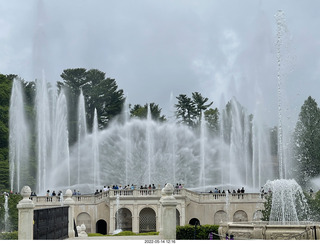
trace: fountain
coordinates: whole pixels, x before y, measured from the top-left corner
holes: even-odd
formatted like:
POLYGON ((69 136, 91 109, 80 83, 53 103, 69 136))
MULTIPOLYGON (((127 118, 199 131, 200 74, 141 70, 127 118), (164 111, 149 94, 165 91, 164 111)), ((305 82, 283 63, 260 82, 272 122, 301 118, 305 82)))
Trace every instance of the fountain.
MULTIPOLYGON (((68 105, 63 90, 58 94, 56 90, 48 87, 44 79, 36 81, 36 90, 35 109, 36 113, 34 130, 36 141, 36 153, 33 158, 37 160, 36 166, 37 172, 34 189, 39 195, 44 194, 49 189, 63 190, 71 187, 79 190, 84 193, 90 193, 100 188, 104 185, 123 184, 143 185, 148 184, 162 185, 168 182, 178 182, 193 190, 202 191, 219 187, 234 189, 245 186, 247 191, 257 191, 269 179, 274 179, 271 164, 269 146, 269 131, 259 124, 256 120, 250 122, 249 115, 243 107, 233 98, 222 112, 220 136, 210 134, 203 119, 199 129, 193 129, 187 126, 174 123, 172 121, 160 123, 152 120, 149 107, 147 119, 141 119, 129 118, 127 106, 124 107, 125 117, 120 124, 118 119, 111 122, 107 129, 102 130, 98 128, 98 117, 95 113, 93 128, 91 133, 87 131, 86 125, 84 97, 81 91, 78 104, 68 105), (70 149, 68 143, 67 110, 78 109, 77 128, 78 140, 70 149), (254 134, 254 140, 250 140, 252 134, 254 134), (91 153, 87 149, 92 148, 91 153), (253 127, 256 132, 252 133, 253 127), (265 174, 257 173, 263 171, 265 174)), ((12 188, 16 189, 16 182, 22 181, 30 184, 27 180, 30 174, 24 174, 18 173, 23 167, 30 171, 31 167, 28 162, 20 161, 21 165, 17 167, 15 161, 10 160, 12 188)), ((16 132, 16 139, 10 141, 10 150, 14 151, 19 145, 29 145, 26 151, 30 150, 32 143, 32 137, 27 137, 28 142, 17 144, 24 134, 23 128, 19 128, 15 131, 10 131, 13 136, 16 132)), ((16 101, 20 109, 14 111, 18 114, 24 114, 24 104, 22 99, 16 101)), ((11 122, 11 129, 21 121, 18 116, 13 116, 11 122)), ((11 100, 17 97, 16 93, 24 93, 20 90, 15 90, 11 100)))
POLYGON ((282 96, 283 92, 282 83, 285 76, 285 67, 287 60, 283 52, 284 39, 286 34, 287 29, 283 11, 278 11, 276 15, 277 27, 277 39, 276 43, 277 51, 277 59, 278 107, 278 147, 279 169, 279 179, 273 180, 268 180, 264 187, 270 192, 272 199, 271 211, 268 222, 235 223, 223 224, 219 229, 220 236, 225 236, 226 233, 233 234, 237 240, 239 238, 248 239, 316 239, 320 229, 320 223, 312 222, 309 213, 309 208, 301 186, 293 179, 286 179, 288 167, 287 168, 288 154, 286 150, 285 143, 288 135, 283 124, 282 96))
POLYGON ((114 235, 119 233, 122 232, 121 226, 121 222, 119 221, 121 221, 120 206, 120 198, 119 193, 117 193, 116 200, 116 228, 113 233, 114 235))
POLYGON ((5 225, 4 230, 5 232, 9 232, 9 226, 10 228, 9 219, 9 212, 8 199, 8 195, 5 191, 4 196, 5 197, 4 208, 5 212, 4 217, 4 227, 5 225))
POLYGON ((9 123, 10 131, 9 138, 10 150, 9 154, 10 168, 10 174, 11 192, 14 189, 19 189, 27 183, 23 178, 23 174, 29 167, 29 150, 28 145, 30 138, 30 129, 28 125, 24 109, 23 96, 23 92, 21 82, 19 79, 14 79, 13 84, 10 105, 9 117, 10 119, 9 123))

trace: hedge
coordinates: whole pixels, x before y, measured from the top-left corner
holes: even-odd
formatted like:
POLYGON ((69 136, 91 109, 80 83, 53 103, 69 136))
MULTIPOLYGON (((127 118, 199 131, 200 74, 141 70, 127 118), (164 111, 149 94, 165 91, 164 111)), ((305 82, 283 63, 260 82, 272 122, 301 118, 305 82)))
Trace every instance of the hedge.
POLYGON ((0 240, 18 240, 18 231, 13 231, 15 232, 6 232, 0 233, 0 240))
POLYGON ((219 226, 217 225, 204 225, 196 226, 190 225, 187 225, 183 226, 177 226, 176 229, 176 239, 179 240, 195 240, 193 239, 200 240, 208 240, 208 236, 210 231, 213 231, 216 235, 213 236, 213 239, 219 240, 220 239, 218 236, 218 230, 219 226))

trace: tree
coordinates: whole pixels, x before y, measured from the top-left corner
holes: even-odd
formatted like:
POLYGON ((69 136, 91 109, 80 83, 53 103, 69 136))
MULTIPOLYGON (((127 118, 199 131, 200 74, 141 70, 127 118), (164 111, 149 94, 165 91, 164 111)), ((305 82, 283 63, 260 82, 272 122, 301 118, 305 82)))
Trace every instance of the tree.
POLYGON ((195 105, 195 111, 196 115, 198 118, 198 124, 200 124, 201 123, 202 111, 204 111, 208 109, 213 103, 214 102, 208 103, 210 104, 205 104, 209 99, 204 97, 198 92, 193 92, 192 95, 193 102, 195 105))
MULTIPOLYGON (((144 106, 137 104, 130 110, 131 117, 143 118, 146 119, 148 114, 148 108, 149 104, 145 104, 144 106)), ((151 117, 153 120, 162 122, 166 120, 164 115, 161 115, 161 110, 162 110, 158 105, 154 103, 150 103, 150 107, 151 117)))
POLYGON ((320 142, 320 111, 315 100, 310 96, 309 96, 302 106, 297 123, 295 128, 294 137, 294 158, 296 162, 296 166, 295 170, 298 178, 298 183, 305 188, 308 184, 311 178, 318 176, 320 173, 320 152, 319 148, 320 142))
POLYGON ((219 112, 217 108, 213 109, 211 108, 207 110, 204 113, 205 120, 206 120, 209 131, 214 135, 218 135, 217 134, 219 131, 219 112))
POLYGON ((68 95, 68 104, 74 106, 70 111, 70 127, 76 127, 71 125, 76 124, 77 118, 77 107, 80 91, 82 88, 85 99, 88 128, 92 129, 94 110, 97 109, 99 127, 104 128, 108 126, 109 121, 121 112, 125 98, 124 97, 122 89, 118 89, 115 79, 106 78, 105 73, 96 69, 87 70, 83 68, 78 68, 76 69, 65 69, 61 75, 63 82, 59 82, 59 87, 67 89, 68 95))
POLYGON ((9 143, 9 109, 11 92, 13 80, 17 76, 13 75, 4 75, 0 74, 0 189, 9 189, 9 149, 8 151, 9 143))
POLYGON ((180 94, 177 98, 179 103, 175 104, 176 109, 176 117, 181 120, 179 122, 183 124, 185 124, 189 126, 194 126, 195 122, 194 119, 196 112, 196 108, 194 102, 191 98, 187 97, 188 96, 184 94, 180 94))

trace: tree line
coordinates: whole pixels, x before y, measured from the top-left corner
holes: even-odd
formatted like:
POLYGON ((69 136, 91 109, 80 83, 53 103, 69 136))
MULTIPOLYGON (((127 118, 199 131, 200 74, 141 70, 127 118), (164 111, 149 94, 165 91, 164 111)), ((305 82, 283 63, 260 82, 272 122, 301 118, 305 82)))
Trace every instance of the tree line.
MULTIPOLYGON (((63 70, 61 77, 62 80, 57 83, 58 91, 64 90, 69 107, 75 108, 69 110, 69 143, 72 144, 77 141, 77 130, 76 126, 77 120, 77 106, 81 90, 84 96, 86 109, 86 115, 88 130, 92 130, 93 124, 94 110, 97 110, 99 129, 107 128, 110 122, 121 114, 125 103, 124 91, 118 87, 115 79, 106 77, 105 73, 96 69, 75 68, 63 70)), ((293 170, 296 174, 300 185, 307 186, 312 178, 320 175, 320 111, 314 99, 309 97, 302 106, 294 134, 294 142, 293 146, 295 166, 293 170)), ((198 92, 194 92, 189 96, 185 94, 181 94, 176 97, 177 101, 175 107, 176 122, 198 130, 202 122, 206 123, 209 133, 213 136, 219 135, 221 114, 218 109, 212 107, 213 102, 203 96, 198 92)), ((9 151, 8 147, 9 129, 9 114, 10 96, 12 87, 12 83, 16 75, 6 75, 0 74, 0 189, 9 189, 9 151)), ((162 108, 157 104, 151 102, 143 105, 139 104, 130 105, 130 116, 133 118, 147 118, 148 110, 150 111, 152 119, 161 123, 167 121, 166 116, 162 114, 162 108)), ((22 81, 25 93, 25 106, 29 120, 34 118, 35 81, 22 81)), ((225 110, 226 122, 223 129, 230 130, 231 124, 227 121, 231 121, 230 112, 234 106, 238 106, 240 112, 245 110, 239 103, 233 105, 229 102, 226 106, 225 110)), ((270 129, 270 137, 273 141, 272 146, 277 145, 277 139, 275 133, 277 127, 270 129)), ((254 115, 247 115, 243 113, 243 120, 252 121, 254 115)), ((275 155, 277 150, 274 146, 273 152, 275 155)), ((226 143, 231 138, 225 138, 226 143)))

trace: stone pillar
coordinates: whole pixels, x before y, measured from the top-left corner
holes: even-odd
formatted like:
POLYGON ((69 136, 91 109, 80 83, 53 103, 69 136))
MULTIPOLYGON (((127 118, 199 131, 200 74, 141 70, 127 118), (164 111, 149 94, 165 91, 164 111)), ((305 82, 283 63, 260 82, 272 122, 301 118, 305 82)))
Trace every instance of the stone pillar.
POLYGON ((167 240, 175 240, 176 238, 176 210, 177 202, 173 195, 174 188, 172 184, 168 183, 167 183, 165 187, 162 190, 162 196, 160 200, 160 202, 162 206, 162 214, 161 218, 162 222, 160 229, 160 235, 162 239, 167 240))
POLYGON ((109 229, 109 234, 113 234, 115 230, 115 220, 114 205, 114 200, 110 201, 110 214, 109 229))
POLYGON ((138 210, 138 206, 135 202, 133 205, 132 221, 132 232, 137 233, 139 233, 139 221, 138 210))
POLYGON ((34 207, 35 207, 33 201, 29 199, 29 198, 31 194, 31 188, 28 186, 24 186, 21 191, 20 194, 22 195, 23 199, 17 204, 18 214, 18 239, 21 240, 33 240, 33 227, 34 207))
POLYGON ((68 228, 68 234, 69 238, 71 238, 75 237, 74 226, 74 206, 75 202, 72 198, 72 191, 69 189, 67 189, 65 194, 64 197, 65 197, 64 204, 68 206, 69 206, 68 215, 68 221, 69 219, 68 228))

